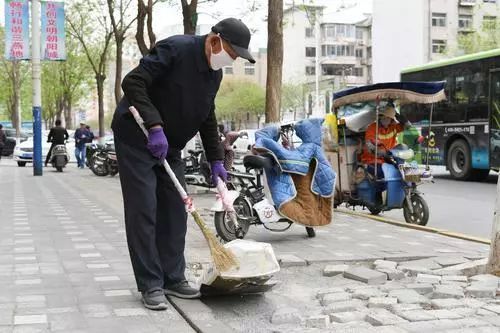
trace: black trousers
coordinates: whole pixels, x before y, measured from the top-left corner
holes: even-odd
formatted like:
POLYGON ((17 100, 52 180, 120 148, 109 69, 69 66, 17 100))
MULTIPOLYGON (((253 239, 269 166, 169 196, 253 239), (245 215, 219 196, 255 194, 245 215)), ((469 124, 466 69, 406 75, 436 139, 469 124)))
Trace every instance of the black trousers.
MULTIPOLYGON (((142 292, 154 288, 163 288, 169 285, 185 280, 185 263, 184 252, 187 227, 187 216, 182 199, 164 168, 150 153, 145 146, 141 148, 130 146, 121 142, 115 138, 115 145, 120 173, 120 178, 124 202, 126 232, 129 251, 138 290, 142 292)), ((185 188, 184 171, 184 165, 179 152, 169 152, 168 162, 185 188)))
POLYGON ((54 143, 52 143, 50 147, 46 157, 45 164, 46 166, 49 163, 52 151, 56 144, 54 143))

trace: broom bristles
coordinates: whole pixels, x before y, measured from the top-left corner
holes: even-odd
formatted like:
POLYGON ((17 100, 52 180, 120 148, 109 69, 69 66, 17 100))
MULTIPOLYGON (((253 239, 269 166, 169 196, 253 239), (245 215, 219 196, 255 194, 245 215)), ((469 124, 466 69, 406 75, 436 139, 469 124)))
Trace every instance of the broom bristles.
POLYGON ((239 265, 237 260, 234 254, 230 250, 226 248, 219 242, 215 236, 203 221, 201 217, 197 211, 191 212, 193 218, 200 228, 204 236, 207 241, 216 269, 220 272, 228 271, 231 268, 239 265))

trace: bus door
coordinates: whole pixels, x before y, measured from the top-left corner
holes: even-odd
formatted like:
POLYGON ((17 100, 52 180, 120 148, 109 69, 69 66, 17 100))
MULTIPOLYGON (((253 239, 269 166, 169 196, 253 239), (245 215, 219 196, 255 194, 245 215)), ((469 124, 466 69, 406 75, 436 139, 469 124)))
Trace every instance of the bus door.
POLYGON ((490 83, 489 87, 490 93, 489 105, 490 123, 490 168, 500 168, 500 69, 495 69, 490 71, 490 83))

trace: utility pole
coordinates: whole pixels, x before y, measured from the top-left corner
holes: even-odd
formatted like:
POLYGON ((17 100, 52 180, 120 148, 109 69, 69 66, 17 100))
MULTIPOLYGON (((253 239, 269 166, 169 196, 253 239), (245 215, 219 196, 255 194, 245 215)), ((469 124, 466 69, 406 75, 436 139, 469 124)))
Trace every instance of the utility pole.
POLYGON ((321 112, 319 103, 320 101, 319 87, 320 75, 320 53, 321 49, 320 44, 320 31, 319 12, 319 8, 315 8, 314 12, 315 28, 315 38, 316 45, 315 60, 315 112, 316 116, 320 116, 320 112, 321 112))
POLYGON ((42 165, 41 119, 41 74, 40 51, 40 0, 32 0, 32 15, 31 19, 32 25, 32 77, 33 89, 32 95, 33 129, 34 139, 33 162, 33 172, 34 176, 40 176, 43 174, 42 165))
POLYGON ((491 241, 489 258, 487 266, 487 273, 494 274, 492 275, 500 276, 500 177, 498 177, 497 186, 497 193, 493 221, 491 241))

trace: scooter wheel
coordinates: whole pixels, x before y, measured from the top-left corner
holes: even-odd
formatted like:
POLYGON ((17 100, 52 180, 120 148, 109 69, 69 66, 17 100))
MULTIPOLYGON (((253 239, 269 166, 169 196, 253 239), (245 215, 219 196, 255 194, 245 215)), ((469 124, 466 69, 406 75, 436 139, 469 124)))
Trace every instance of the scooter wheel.
POLYGON ((56 167, 56 170, 59 172, 63 172, 63 167, 56 167))
POLYGON ((314 238, 316 235, 315 230, 311 227, 307 227, 305 228, 307 233, 307 234, 309 238, 314 238))

